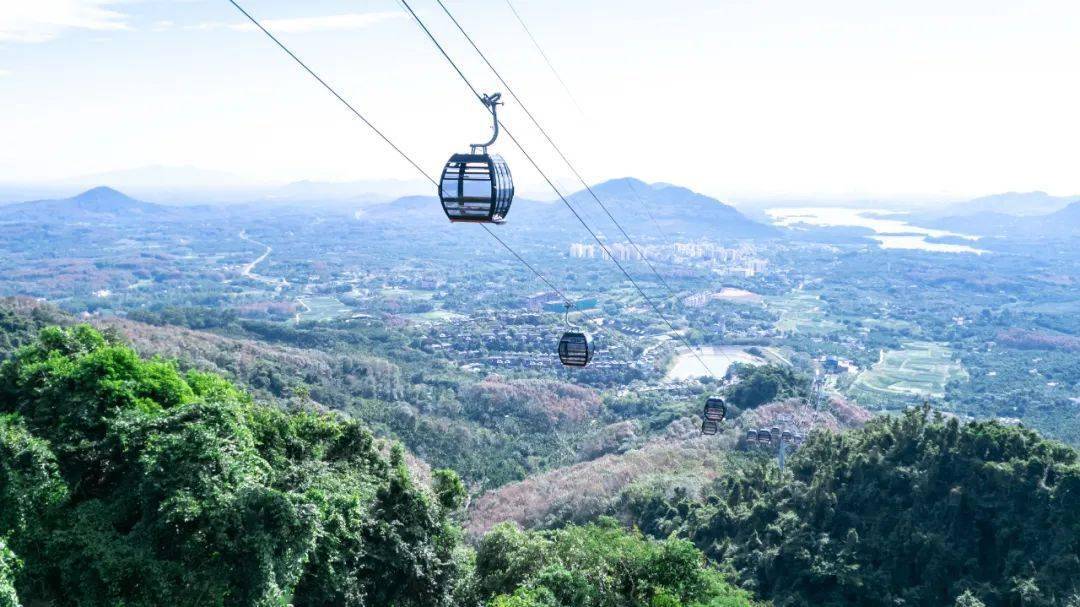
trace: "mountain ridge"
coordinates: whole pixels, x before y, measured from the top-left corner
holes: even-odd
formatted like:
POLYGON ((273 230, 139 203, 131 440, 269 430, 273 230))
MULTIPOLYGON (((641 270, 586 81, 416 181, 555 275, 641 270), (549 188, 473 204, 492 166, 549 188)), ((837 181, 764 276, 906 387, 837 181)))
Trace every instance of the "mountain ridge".
POLYGON ((930 222, 932 227, 942 228, 967 233, 1006 238, 1042 236, 1061 237, 1070 237, 1080 234, 1080 199, 1054 212, 1032 216, 1020 216, 997 212, 986 212, 968 216, 954 216, 944 217, 930 222))
POLYGON ((1036 216, 1049 214, 1060 210, 1073 203, 1080 201, 1080 196, 1053 196, 1043 191, 1019 192, 1012 191, 983 196, 949 206, 945 211, 950 216, 967 216, 990 212, 1016 216, 1036 216))
POLYGON ((168 216, 175 212, 174 208, 138 200, 108 186, 98 186, 68 198, 38 200, 11 204, 0 207, 0 217, 53 223, 59 221, 83 220, 103 216, 108 216, 118 219, 144 218, 150 216, 168 216))
MULTIPOLYGON (((683 187, 669 184, 649 184, 635 178, 628 177, 609 180, 590 186, 592 192, 635 240, 679 238, 714 238, 718 239, 772 237, 783 234, 778 228, 752 220, 733 207, 718 200, 683 187)), ((562 203, 561 199, 540 200, 516 197, 505 225, 548 238, 555 232, 561 237, 587 238, 574 216, 562 203)), ((446 226, 446 219, 436 196, 410 194, 386 203, 360 206, 355 213, 360 221, 411 222, 439 226, 446 226)), ((596 203, 587 188, 565 196, 572 207, 593 230, 622 238, 608 216, 596 203)))
MULTIPOLYGON (((590 187, 613 214, 616 207, 626 210, 619 222, 625 223, 628 219, 651 224, 643 227, 647 233, 655 233, 658 225, 662 228, 675 229, 693 236, 712 236, 724 238, 741 237, 777 237, 782 231, 772 226, 752 220, 734 207, 715 198, 696 192, 689 188, 664 182, 648 183, 632 177, 610 179, 590 187), (637 217, 629 218, 631 212, 637 217)), ((567 197, 570 201, 580 205, 596 205, 589 190, 581 190, 567 197)))

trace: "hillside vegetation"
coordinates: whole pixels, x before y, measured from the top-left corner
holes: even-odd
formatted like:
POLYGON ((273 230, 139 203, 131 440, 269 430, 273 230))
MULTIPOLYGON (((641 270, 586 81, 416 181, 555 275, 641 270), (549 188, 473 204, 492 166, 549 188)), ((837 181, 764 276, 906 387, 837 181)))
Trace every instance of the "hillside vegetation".
POLYGON ((944 419, 925 409, 911 409, 901 417, 877 417, 862 430, 842 433, 818 432, 790 460, 790 474, 780 475, 773 464, 751 463, 718 479, 700 500, 685 494, 639 493, 630 500, 626 509, 641 528, 657 536, 677 535, 691 539, 713 559, 731 565, 745 586, 779 605, 941 605, 956 604, 1013 607, 1080 605, 1080 459, 1073 448, 1041 438, 1031 430, 987 422, 961 424, 954 418, 944 419))
POLYGON ((477 553, 462 544, 454 513, 463 503, 465 489, 453 471, 436 471, 431 491, 412 483, 399 446, 385 459, 371 434, 357 423, 327 413, 262 406, 218 376, 196 371, 182 373, 163 359, 143 360, 130 348, 84 324, 69 328, 49 328, 0 365, 0 605, 140 605, 451 606, 705 606, 750 605, 747 594, 728 585, 697 548, 686 542, 650 540, 611 524, 570 528, 553 535, 501 531, 485 539, 477 553))
POLYGON ((357 424, 318 413, 286 412, 258 405, 217 376, 193 372, 182 375, 170 364, 157 360, 143 361, 128 347, 110 342, 87 325, 68 330, 44 329, 39 343, 24 347, 0 368, 0 529, 23 564, 17 586, 21 597, 61 605, 266 605, 283 603, 289 596, 294 605, 371 604, 430 605, 446 603, 458 571, 453 555, 456 537, 442 509, 411 483, 398 455, 388 463, 376 452, 372 436, 357 424))
MULTIPOLYGON (((867 412, 835 398, 816 411, 800 400, 804 381, 771 366, 746 371, 747 385, 726 392, 746 408, 715 441, 699 437, 693 409, 644 396, 611 404, 587 390, 552 381, 491 376, 428 396, 410 380, 400 383, 418 430, 436 410, 462 413, 507 435, 523 433, 519 442, 481 433, 523 458, 545 439, 574 462, 482 494, 464 512, 467 489, 454 470, 435 470, 423 486, 410 474, 404 449, 375 438, 365 425, 319 403, 364 403, 370 412, 389 405, 388 394, 346 399, 380 368, 383 378, 413 373, 331 351, 309 359, 306 349, 116 320, 101 332, 47 308, 19 301, 0 309, 4 350, 0 371, 0 605, 209 605, 548 607, 715 607, 764 601, 777 605, 1080 607, 1080 455, 1027 429, 992 421, 964 423, 923 408, 867 420, 867 412), (758 448, 740 452, 742 431, 780 417, 815 421, 817 429, 780 472, 771 453, 758 448), (558 438, 606 410, 628 418, 584 433, 591 460, 573 460, 571 444, 558 438), (285 380, 247 393, 208 368, 257 386, 262 367, 285 380), (127 334, 142 350, 188 357, 187 370, 165 358, 142 357, 120 337, 127 334), (169 342, 167 335, 179 335, 186 347, 169 342)), ((439 452, 454 453, 449 425, 439 452)), ((320 333, 295 331, 291 340, 319 339, 320 333)), ((485 463, 501 451, 476 454, 485 463)))

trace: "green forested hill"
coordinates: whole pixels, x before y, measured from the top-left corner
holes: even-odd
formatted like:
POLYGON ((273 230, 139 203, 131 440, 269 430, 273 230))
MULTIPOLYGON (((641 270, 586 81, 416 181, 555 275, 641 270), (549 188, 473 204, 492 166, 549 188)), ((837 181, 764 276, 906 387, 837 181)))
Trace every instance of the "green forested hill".
POLYGON ((166 362, 141 360, 130 348, 110 342, 92 328, 80 326, 71 330, 44 329, 40 342, 20 350, 0 368, 0 531, 22 564, 17 585, 21 597, 61 605, 269 605, 273 604, 330 605, 365 599, 369 604, 436 605, 448 601, 458 574, 453 552, 457 539, 444 510, 411 483, 398 455, 388 463, 378 454, 371 435, 355 423, 316 413, 290 413, 258 405, 218 377, 194 372, 182 375, 166 362))
POLYGON ((790 461, 790 473, 782 476, 773 465, 749 465, 718 480, 701 501, 682 495, 637 494, 628 508, 639 525, 654 534, 688 536, 714 560, 730 565, 747 587, 778 605, 909 605, 932 606, 958 604, 1018 607, 1080 605, 1080 463, 1075 449, 1043 439, 1031 430, 988 422, 961 424, 954 418, 945 420, 926 409, 911 409, 904 416, 876 418, 865 429, 838 434, 819 432, 790 461))
POLYGON ((368 430, 337 415, 261 405, 218 376, 194 371, 182 374, 166 360, 140 358, 133 350, 82 324, 69 329, 48 328, 0 365, 0 605, 144 606, 157 605, 418 607, 423 606, 713 607, 751 605, 747 593, 734 588, 689 542, 650 540, 611 524, 570 528, 554 534, 499 531, 474 551, 462 543, 456 515, 465 490, 455 473, 438 471, 431 491, 414 485, 397 447, 386 461, 368 430))
MULTIPOLYGON (((8 355, 0 365, 0 605, 211 605, 547 607, 715 607, 767 601, 775 605, 823 605, 1011 607, 1080 606, 1080 458, 1075 450, 1025 429, 992 422, 962 423, 924 409, 872 420, 863 430, 814 433, 782 475, 768 456, 721 450, 701 461, 708 470, 692 493, 657 481, 632 485, 606 510, 566 512, 550 520, 583 522, 551 530, 519 531, 501 524, 469 546, 461 530, 464 489, 455 472, 437 471, 431 489, 412 482, 399 447, 386 452, 361 423, 305 405, 305 400, 261 402, 213 373, 179 370, 171 361, 142 357, 114 336, 83 325, 39 330, 51 317, 21 313, 4 319, 8 355), (622 519, 594 519, 606 511, 622 519)), ((602 405, 588 396, 541 382, 488 381, 465 393, 479 413, 500 417, 513 402, 535 402, 530 423, 543 427, 580 419, 602 405)))

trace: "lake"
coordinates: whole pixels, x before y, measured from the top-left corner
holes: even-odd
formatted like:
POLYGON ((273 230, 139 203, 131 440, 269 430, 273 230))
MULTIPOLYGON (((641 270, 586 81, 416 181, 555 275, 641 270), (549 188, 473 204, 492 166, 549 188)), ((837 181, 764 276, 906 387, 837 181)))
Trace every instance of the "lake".
POLYGON ((903 220, 904 213, 883 210, 828 207, 785 208, 767 209, 767 213, 777 225, 788 227, 800 224, 822 227, 845 226, 867 228, 875 233, 870 237, 879 242, 883 249, 914 249, 934 252, 983 254, 987 251, 963 244, 929 242, 925 239, 949 237, 965 239, 974 242, 978 237, 949 231, 915 226, 903 220))

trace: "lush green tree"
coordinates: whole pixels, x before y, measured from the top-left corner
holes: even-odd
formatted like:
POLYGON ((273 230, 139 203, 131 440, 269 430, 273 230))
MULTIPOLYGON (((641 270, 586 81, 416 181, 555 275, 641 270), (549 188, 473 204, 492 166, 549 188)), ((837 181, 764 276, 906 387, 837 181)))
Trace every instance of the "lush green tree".
POLYGON ((67 496, 67 486, 61 478, 55 457, 46 442, 31 435, 17 414, 0 414, 0 534, 22 534, 39 535, 42 531, 42 522, 57 506, 65 501, 67 496))
POLYGON ((703 554, 688 541, 674 539, 661 541, 649 540, 637 532, 626 531, 615 519, 601 519, 597 524, 540 532, 523 532, 507 524, 497 526, 482 541, 477 552, 477 573, 481 597, 500 607, 557 605, 568 607, 624 607, 660 605, 690 606, 703 605, 750 605, 749 595, 728 585, 719 572, 706 564, 703 554))
POLYGON ((4 540, 0 537, 0 607, 19 607, 20 603, 16 592, 14 582, 15 576, 19 563, 14 554, 8 549, 4 540))
POLYGON ((535 588, 527 587, 522 587, 510 595, 501 595, 493 599, 490 603, 491 607, 561 607, 552 592, 544 587, 535 588))
POLYGON ((778 399, 790 397, 803 397, 808 394, 809 380, 788 366, 772 365, 751 366, 747 365, 734 365, 730 373, 736 373, 741 377, 740 381, 732 385, 726 392, 726 401, 742 410, 751 409, 778 399))
POLYGON ((448 510, 455 511, 463 506, 468 493, 459 475, 454 471, 450 469, 439 469, 434 472, 433 485, 433 489, 441 505, 448 510))
POLYGON ((38 342, 23 348, 0 366, 0 530, 25 565, 14 580, 23 600, 61 605, 381 605, 408 606, 449 605, 457 573, 454 551, 460 538, 434 500, 411 482, 400 459, 389 463, 380 456, 370 433, 355 424, 330 415, 304 411, 290 413, 256 404, 219 377, 197 373, 181 374, 167 361, 140 359, 133 351, 84 325, 67 330, 46 329, 38 342))
POLYGON ((968 590, 956 598, 955 607, 985 607, 985 604, 968 590))
POLYGON ((719 479, 704 502, 672 501, 663 496, 638 496, 629 503, 637 517, 662 519, 649 521, 649 528, 685 535, 717 561, 735 567, 743 584, 777 605, 941 605, 977 601, 992 607, 1025 607, 1063 604, 1080 589, 1080 460, 1075 449, 1043 439, 1031 430, 991 422, 959 423, 955 418, 943 419, 924 408, 909 410, 904 416, 875 418, 865 429, 840 434, 816 433, 789 461, 789 473, 781 475, 772 463, 747 465, 743 471, 719 479))

